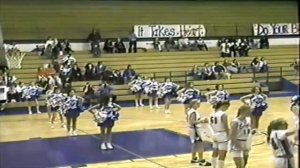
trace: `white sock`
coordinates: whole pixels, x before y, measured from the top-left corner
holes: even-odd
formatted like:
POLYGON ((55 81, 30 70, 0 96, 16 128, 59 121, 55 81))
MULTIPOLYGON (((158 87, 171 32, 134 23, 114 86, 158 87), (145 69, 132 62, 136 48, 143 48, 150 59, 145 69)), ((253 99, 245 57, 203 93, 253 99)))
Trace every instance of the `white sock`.
POLYGON ((218 160, 218 168, 224 168, 224 165, 225 161, 223 160, 218 160))
POLYGON ((217 158, 216 157, 212 157, 211 162, 212 164, 212 168, 217 168, 217 158))

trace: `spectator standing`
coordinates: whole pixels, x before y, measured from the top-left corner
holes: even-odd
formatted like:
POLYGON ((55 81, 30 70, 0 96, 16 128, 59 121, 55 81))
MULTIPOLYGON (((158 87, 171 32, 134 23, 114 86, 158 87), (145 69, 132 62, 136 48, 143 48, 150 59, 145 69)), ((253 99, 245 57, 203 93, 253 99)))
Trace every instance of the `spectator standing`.
POLYGON ((92 100, 98 98, 95 96, 95 92, 93 86, 91 86, 89 82, 87 82, 83 89, 84 96, 82 97, 85 99, 85 103, 89 106, 91 105, 91 102, 92 100))
POLYGON ((293 67, 295 74, 296 77, 300 76, 299 75, 300 66, 299 62, 300 64, 300 59, 299 58, 295 59, 295 61, 289 66, 293 67))
POLYGON ((170 37, 165 41, 164 46, 168 53, 171 49, 175 49, 176 48, 176 44, 173 38, 171 37, 170 37))
POLYGON ((162 52, 163 51, 162 46, 160 43, 159 39, 157 38, 155 38, 155 39, 152 44, 153 44, 154 49, 160 51, 158 52, 162 52))
POLYGON ((196 39, 192 45, 192 50, 197 50, 204 51, 202 50, 208 51, 208 48, 206 44, 202 38, 197 38, 199 39, 196 39))
POLYGON ((120 38, 118 38, 114 45, 115 51, 117 53, 126 53, 126 48, 123 42, 120 38))
POLYGON ((230 46, 227 39, 226 38, 225 42, 224 42, 220 44, 221 56, 221 57, 225 58, 223 57, 228 57, 230 53, 229 46, 230 48, 230 46))
POLYGON ((90 41, 91 47, 91 53, 94 53, 95 49, 96 51, 98 47, 99 49, 100 47, 99 43, 101 42, 101 36, 99 32, 100 31, 95 30, 97 29, 92 29, 92 32, 89 34, 88 39, 89 43, 90 41))
POLYGON ((264 37, 261 37, 260 42, 260 49, 268 49, 269 47, 269 41, 267 37, 266 36, 262 36, 264 37))
POLYGON ((129 51, 127 52, 131 53, 133 49, 134 54, 135 53, 137 52, 137 37, 135 33, 134 32, 133 30, 129 35, 128 37, 129 43, 129 51))
POLYGON ((186 37, 181 36, 179 40, 178 41, 178 49, 180 50, 184 50, 189 48, 190 47, 190 43, 188 38, 186 37))
POLYGON ((113 53, 114 46, 113 45, 112 41, 108 39, 107 39, 104 44, 103 50, 107 53, 113 53))

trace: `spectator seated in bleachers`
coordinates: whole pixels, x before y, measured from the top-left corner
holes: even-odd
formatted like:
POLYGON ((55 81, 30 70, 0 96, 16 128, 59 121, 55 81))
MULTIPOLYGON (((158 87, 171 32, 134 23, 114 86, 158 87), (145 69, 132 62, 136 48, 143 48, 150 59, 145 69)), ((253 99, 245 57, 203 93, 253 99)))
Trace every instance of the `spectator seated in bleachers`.
POLYGON ((79 81, 83 80, 81 68, 75 63, 71 70, 71 81, 79 81))
POLYGON ((70 43, 68 40, 66 40, 61 44, 62 46, 61 54, 59 55, 66 55, 71 54, 75 51, 73 51, 70 43))
POLYGON ((216 77, 213 71, 213 68, 208 64, 210 63, 204 63, 204 66, 201 70, 201 80, 212 80, 216 79, 216 77))
POLYGON ((202 38, 199 38, 195 40, 193 44, 191 44, 192 48, 193 52, 194 51, 198 50, 203 51, 203 50, 208 51, 208 48, 205 42, 202 38))
POLYGON ((191 45, 188 38, 186 37, 181 36, 178 40, 178 49, 181 51, 185 50, 189 50, 191 46, 191 45))
POLYGON ((269 70, 268 65, 268 64, 264 57, 261 57, 259 61, 259 66, 258 64, 259 70, 259 72, 268 72, 268 68, 269 70))
POLYGON ((243 71, 243 69, 239 62, 238 63, 237 59, 233 59, 231 63, 231 66, 234 68, 236 68, 238 73, 244 72, 243 71))
POLYGON ((98 96, 98 102, 102 103, 103 100, 101 100, 105 97, 112 97, 115 101, 116 97, 116 96, 112 94, 113 88, 106 82, 102 82, 104 83, 100 85, 100 86, 96 91, 96 96, 98 96))
POLYGON ((173 38, 171 37, 170 37, 167 39, 166 40, 164 44, 164 47, 167 51, 168 52, 175 49, 176 48, 176 44, 173 38))
POLYGON ((44 45, 36 45, 36 47, 30 52, 32 52, 40 56, 44 55, 45 47, 44 45))
POLYGON ((164 51, 163 50, 162 46, 158 38, 155 38, 152 44, 155 50, 159 51, 160 52, 164 51))
POLYGON ((94 65, 90 63, 88 63, 87 65, 86 63, 85 70, 85 75, 84 73, 85 80, 90 81, 90 80, 94 80, 95 78, 96 73, 96 69, 94 65))
POLYGON ((227 70, 227 72, 232 73, 237 73, 240 71, 235 67, 226 59, 224 59, 223 64, 223 65, 227 70))
POLYGON ((72 66, 78 61, 74 58, 76 57, 74 57, 70 54, 66 55, 66 56, 62 58, 62 64, 64 64, 72 66))
POLYGON ((104 44, 103 51, 105 51, 107 53, 113 53, 114 47, 114 46, 111 40, 107 39, 104 44))
POLYGON ((117 70, 114 70, 113 73, 113 82, 111 83, 118 85, 124 84, 124 83, 121 71, 117 70))
POLYGON ((67 64, 63 65, 62 64, 60 71, 59 76, 61 79, 63 84, 70 80, 71 76, 72 72, 71 74, 72 67, 69 65, 65 65, 67 64))
POLYGON ((131 65, 127 65, 126 69, 124 70, 122 74, 124 82, 124 84, 126 84, 132 80, 133 79, 134 79, 137 74, 136 73, 134 70, 135 69, 132 69, 131 65))
POLYGON ((119 38, 118 38, 114 45, 115 53, 126 53, 126 48, 124 42, 119 38))
POLYGON ((9 87, 14 84, 16 83, 17 79, 12 73, 6 72, 2 74, 2 80, 4 84, 8 87, 9 87))
POLYGON ((217 80, 222 79, 230 79, 231 77, 230 73, 229 73, 225 67, 217 61, 216 61, 213 67, 214 68, 212 68, 217 80))
POLYGON ((201 69, 197 66, 199 65, 194 65, 189 75, 193 77, 194 80, 200 80, 202 75, 201 69))
POLYGON ((300 76, 299 75, 300 66, 299 62, 300 64, 300 59, 299 58, 295 59, 295 61, 289 66, 293 67, 295 74, 296 77, 300 76))
POLYGON ((95 66, 96 74, 96 78, 100 80, 104 79, 103 78, 103 75, 106 69, 106 66, 102 64, 104 63, 102 61, 98 61, 97 64, 96 68, 95 66))
POLYGON ((98 98, 97 97, 95 94, 95 88, 94 90, 93 85, 92 87, 88 81, 85 86, 83 88, 83 95, 84 93, 83 98, 85 99, 85 103, 88 105, 91 105, 91 101, 98 98))
POLYGON ((259 59, 260 58, 256 57, 251 61, 250 66, 251 73, 252 72, 259 72, 260 70, 259 63, 259 59))

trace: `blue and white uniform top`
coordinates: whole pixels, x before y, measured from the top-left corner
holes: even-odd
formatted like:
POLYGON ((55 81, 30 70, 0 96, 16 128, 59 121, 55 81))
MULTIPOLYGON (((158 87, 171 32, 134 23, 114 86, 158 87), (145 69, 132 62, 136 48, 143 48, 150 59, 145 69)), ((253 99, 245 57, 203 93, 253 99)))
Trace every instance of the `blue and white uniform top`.
POLYGON ((106 121, 110 121, 113 122, 119 119, 119 114, 120 106, 114 103, 110 103, 110 104, 106 106, 102 106, 101 108, 97 109, 95 113, 94 114, 94 121, 98 123, 102 123, 106 121))
POLYGON ((176 91, 177 85, 175 83, 171 82, 167 82, 163 83, 161 87, 161 91, 162 95, 165 95, 176 91))
POLYGON ((144 80, 142 85, 142 89, 143 88, 145 93, 147 94, 150 93, 150 86, 152 82, 151 80, 144 80))
POLYGON ((265 96, 261 94, 253 94, 250 99, 250 107, 253 109, 263 107, 265 107, 267 104, 265 96))
POLYGON ((299 112, 300 100, 300 96, 298 95, 296 95, 292 97, 291 102, 290 110, 293 112, 294 116, 293 118, 294 118, 296 128, 299 129, 299 112))
POLYGON ((156 81, 152 82, 151 82, 148 87, 149 87, 149 93, 152 93, 160 91, 159 90, 159 86, 160 86, 158 82, 156 81))
POLYGON ((144 80, 140 79, 137 79, 133 80, 131 83, 130 81, 131 89, 130 87, 131 91, 135 92, 139 92, 143 90, 144 80))
POLYGON ((52 93, 49 98, 49 105, 52 107, 61 107, 63 103, 63 101, 65 98, 62 93, 52 93))
POLYGON ((214 105, 220 102, 229 102, 229 93, 227 91, 223 90, 215 90, 212 95, 212 96, 209 97, 208 102, 212 105, 214 105))
POLYGON ((290 103, 291 101, 291 107, 294 106, 299 106, 300 104, 300 96, 298 95, 296 95, 292 97, 290 103))
POLYGON ((40 95, 42 91, 42 88, 35 86, 29 86, 25 88, 23 92, 23 97, 25 97, 27 99, 37 99, 40 95))
POLYGON ((81 104, 80 101, 77 96, 73 95, 75 96, 69 97, 68 96, 64 102, 63 101, 63 105, 62 107, 64 112, 67 112, 72 110, 76 110, 80 109, 81 106, 79 105, 81 104))
POLYGON ((192 101, 190 100, 199 99, 200 101, 200 91, 196 89, 192 88, 187 88, 189 89, 185 89, 178 99, 179 101, 183 103, 187 101, 192 101))

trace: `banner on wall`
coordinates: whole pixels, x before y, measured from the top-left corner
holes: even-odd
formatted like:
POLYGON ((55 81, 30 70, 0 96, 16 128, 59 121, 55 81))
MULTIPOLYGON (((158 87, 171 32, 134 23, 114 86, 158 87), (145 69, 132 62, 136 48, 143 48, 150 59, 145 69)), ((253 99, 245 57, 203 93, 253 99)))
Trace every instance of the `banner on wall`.
POLYGON ((159 37, 157 38, 170 37, 178 37, 182 36, 189 37, 203 37, 206 35, 206 31, 204 26, 203 25, 195 24, 187 24, 183 25, 135 25, 134 27, 134 31, 138 38, 152 38, 159 37))
POLYGON ((279 23, 277 24, 254 24, 253 26, 253 30, 254 36, 261 36, 278 35, 299 35, 299 23, 279 23))

